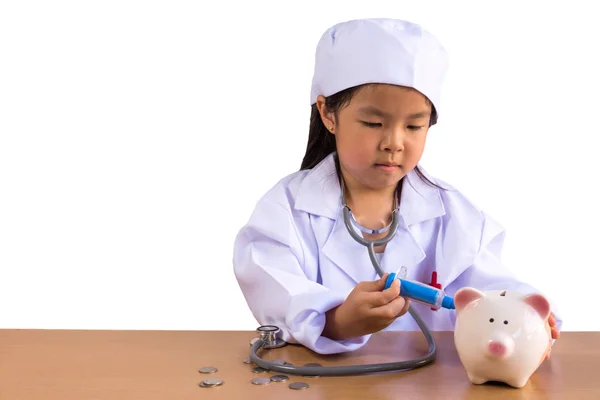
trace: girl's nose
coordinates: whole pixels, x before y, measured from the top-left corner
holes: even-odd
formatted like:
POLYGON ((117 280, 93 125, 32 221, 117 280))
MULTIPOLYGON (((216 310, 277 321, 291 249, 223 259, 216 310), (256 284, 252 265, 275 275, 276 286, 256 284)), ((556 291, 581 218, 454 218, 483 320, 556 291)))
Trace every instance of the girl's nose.
POLYGON ((404 136, 403 132, 399 129, 395 129, 389 132, 386 136, 382 144, 385 151, 388 152, 398 152, 404 150, 404 136))

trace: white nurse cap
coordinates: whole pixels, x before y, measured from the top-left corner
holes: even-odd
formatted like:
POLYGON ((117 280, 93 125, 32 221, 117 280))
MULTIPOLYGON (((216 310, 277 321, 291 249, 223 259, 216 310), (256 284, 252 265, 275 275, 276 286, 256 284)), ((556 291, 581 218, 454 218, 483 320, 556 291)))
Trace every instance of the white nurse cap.
POLYGON ((448 66, 448 59, 446 51, 434 36, 415 23, 394 19, 377 18, 355 20, 339 23, 328 29, 321 37, 316 50, 314 73, 311 90, 311 105, 315 103, 319 94, 327 97, 345 89, 363 84, 372 83, 394 84, 414 88, 426 96, 433 104, 438 115, 442 86, 448 66))

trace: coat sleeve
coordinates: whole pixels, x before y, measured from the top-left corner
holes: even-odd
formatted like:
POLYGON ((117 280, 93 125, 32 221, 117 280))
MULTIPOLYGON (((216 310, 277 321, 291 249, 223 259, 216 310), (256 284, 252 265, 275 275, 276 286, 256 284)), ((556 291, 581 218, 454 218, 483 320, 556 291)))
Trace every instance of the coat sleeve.
MULTIPOLYGON (((526 282, 519 280, 516 275, 501 262, 501 253, 504 245, 505 233, 504 229, 492 218, 484 214, 484 220, 479 251, 477 253, 474 263, 461 274, 455 281, 449 291, 449 295, 453 296, 456 291, 462 287, 469 286, 482 290, 500 290, 504 289, 511 290, 525 294, 535 293, 539 293, 545 296, 549 300, 551 307, 551 311, 555 314, 557 324, 557 328, 561 329, 563 322, 561 314, 554 301, 547 296, 535 287, 526 282)), ((455 322, 455 314, 452 315, 453 325, 455 322)))
POLYGON ((292 218, 289 208, 265 197, 260 200, 249 221, 237 235, 234 245, 233 263, 235 276, 251 312, 260 325, 276 325, 281 329, 282 339, 290 343, 298 343, 320 354, 332 354, 353 351, 363 346, 370 337, 366 336, 346 341, 335 341, 321 335, 326 322, 325 312, 343 303, 347 294, 326 287, 307 277, 305 267, 316 272, 318 265, 308 266, 304 263, 317 263, 318 257, 307 256, 313 252, 304 243, 292 218))

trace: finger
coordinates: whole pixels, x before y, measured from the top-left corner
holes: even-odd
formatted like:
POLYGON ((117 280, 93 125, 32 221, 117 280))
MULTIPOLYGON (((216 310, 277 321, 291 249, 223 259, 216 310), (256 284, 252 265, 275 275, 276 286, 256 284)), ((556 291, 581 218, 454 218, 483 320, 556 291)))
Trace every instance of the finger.
POLYGON ((549 317, 548 321, 551 327, 557 326, 556 325, 556 318, 554 314, 552 312, 549 317))
POLYGON ((400 293, 400 281, 397 279, 395 279, 390 286, 390 287, 382 291, 382 296, 383 294, 386 301, 387 299, 386 304, 390 302, 398 297, 400 293))
POLYGON ((386 281, 389 273, 384 273, 382 277, 374 281, 365 281, 358 283, 357 288, 362 292, 380 292, 384 290, 386 281))
POLYGON ((400 283, 398 280, 394 280, 389 288, 378 292, 368 293, 365 298, 369 305, 373 307, 378 307, 385 306, 399 296, 400 290, 400 283))
POLYGON ((374 315, 381 318, 390 319, 394 319, 402 315, 403 312, 407 306, 408 301, 402 297, 398 296, 390 302, 383 306, 373 309, 374 315))
POLYGON ((403 315, 407 313, 410 306, 410 300, 405 298, 405 305, 403 309, 401 311, 399 315, 403 315))
POLYGON ((557 328, 555 327, 550 327, 550 332, 552 340, 553 339, 557 339, 559 335, 559 332, 557 328))

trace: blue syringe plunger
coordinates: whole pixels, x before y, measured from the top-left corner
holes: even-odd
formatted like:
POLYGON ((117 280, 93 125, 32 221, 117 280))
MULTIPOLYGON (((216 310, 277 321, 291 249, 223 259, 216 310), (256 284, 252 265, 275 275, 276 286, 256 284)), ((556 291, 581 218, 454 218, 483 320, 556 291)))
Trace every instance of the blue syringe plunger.
POLYGON ((419 282, 398 278, 396 273, 391 273, 386 280, 385 289, 389 288, 395 279, 400 280, 400 296, 404 297, 413 301, 421 303, 436 309, 442 308, 451 309, 455 309, 453 297, 447 296, 443 290, 419 282))

